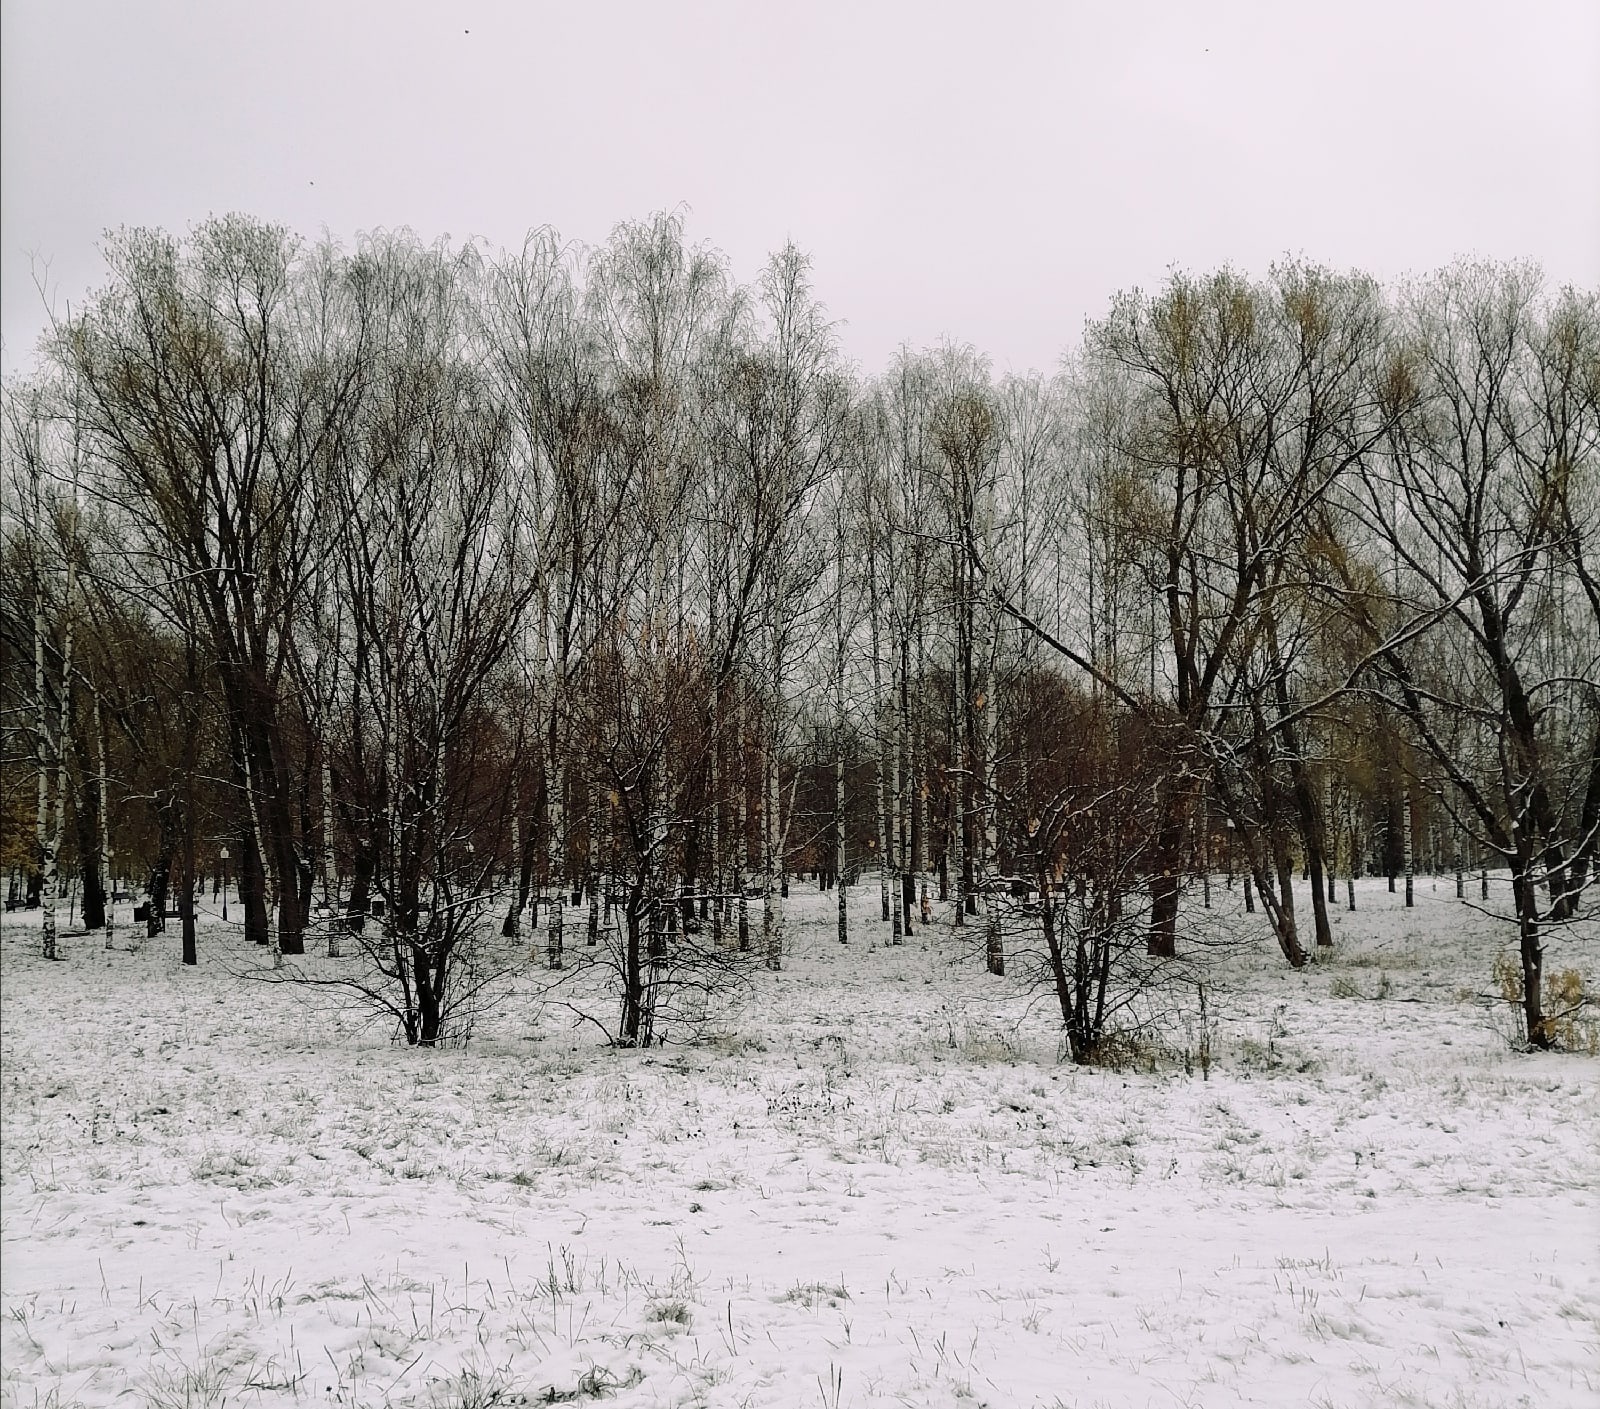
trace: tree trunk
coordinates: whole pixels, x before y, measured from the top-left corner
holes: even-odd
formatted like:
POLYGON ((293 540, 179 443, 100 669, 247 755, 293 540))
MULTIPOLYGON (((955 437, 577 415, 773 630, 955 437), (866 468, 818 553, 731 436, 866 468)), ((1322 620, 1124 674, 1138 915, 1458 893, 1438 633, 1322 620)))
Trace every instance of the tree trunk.
POLYGON ((341 958, 340 936, 342 927, 337 916, 338 892, 334 846, 334 820, 332 774, 331 765, 324 748, 321 771, 322 841, 320 860, 323 917, 327 928, 327 953, 330 958, 341 958))
MULTIPOLYGON (((719 950, 723 947, 726 881, 723 859, 722 798, 722 681, 713 683, 709 705, 710 737, 708 741, 710 787, 708 803, 708 822, 709 828, 707 873, 712 894, 708 908, 702 914, 710 920, 712 949, 719 950)), ((715 636, 715 625, 713 621, 713 640, 715 636)))
MULTIPOLYGON (((1292 886, 1294 874, 1293 858, 1286 842, 1281 836, 1269 836, 1251 844, 1250 857, 1256 888, 1283 955, 1294 968, 1303 967, 1308 957, 1299 940, 1292 886)), ((1249 876, 1246 880, 1246 901, 1249 897, 1249 876)))
MULTIPOLYGON (((282 969, 285 950, 282 946, 280 926, 281 914, 280 900, 282 873, 269 862, 265 854, 261 812, 248 754, 245 759, 245 790, 252 845, 262 862, 259 875, 262 887, 262 900, 266 917, 267 941, 275 970, 282 969)), ((294 952, 303 952, 303 943, 299 950, 294 952)))
POLYGON ((105 946, 108 950, 113 947, 115 938, 115 880, 110 843, 108 775, 105 734, 102 716, 100 693, 97 689, 94 693, 94 718, 93 725, 96 739, 98 772, 97 795, 97 816, 99 831, 98 857, 102 881, 100 890, 106 897, 104 912, 105 946))
POLYGON ((601 827, 599 786, 592 777, 587 786, 588 824, 588 858, 587 865, 588 909, 586 947, 597 947, 600 927, 600 895, 604 885, 601 866, 600 831, 601 827))
POLYGON ((954 895, 953 923, 957 927, 963 927, 967 910, 966 803, 968 777, 967 734, 965 703, 965 682, 962 653, 958 646, 953 666, 952 683, 951 792, 951 815, 949 853, 949 867, 954 895))
POLYGON ((640 926, 642 897, 640 884, 636 881, 630 893, 624 915, 625 934, 623 956, 623 1009, 621 1027, 621 1043, 625 1046, 638 1046, 643 1019, 644 991, 640 926))
MULTIPOLYGON (((55 826, 51 790, 51 771, 59 768, 66 742, 60 733, 51 738, 49 702, 46 687, 45 641, 47 621, 42 569, 36 564, 38 577, 34 622, 35 664, 35 711, 37 786, 37 822, 36 835, 39 864, 42 931, 41 942, 43 958, 54 961, 58 956, 57 927, 59 829, 55 826)), ((37 477, 35 473, 34 496, 35 522, 39 535, 36 547, 42 552, 43 540, 37 477)), ((61 691, 63 704, 70 695, 70 678, 64 672, 61 691)))
POLYGON ((244 932, 246 941, 265 946, 269 943, 268 925, 262 862, 253 834, 247 827, 238 840, 239 865, 238 870, 238 888, 240 905, 245 915, 244 932))
POLYGON ((738 759, 738 779, 736 820, 738 832, 734 846, 737 884, 737 927, 739 952, 749 952, 750 945, 748 893, 748 865, 749 861, 748 824, 749 791, 748 758, 745 745, 746 725, 746 704, 744 691, 741 686, 737 695, 736 744, 738 759))
POLYGON ((890 771, 888 809, 885 821, 887 860, 886 888, 892 898, 891 943, 898 946, 904 942, 905 905, 901 879, 902 863, 901 846, 902 838, 901 815, 902 810, 901 769, 902 738, 901 733, 902 715, 897 706, 898 692, 895 688, 894 676, 896 672, 891 669, 891 709, 894 722, 886 745, 890 753, 890 771))
MULTIPOLYGON (((1286 725, 1283 732, 1288 752, 1292 790, 1311 888, 1316 946, 1320 948, 1333 946, 1324 885, 1325 850, 1325 830, 1307 769, 1300 755, 1298 732, 1286 725)), ((1278 686, 1281 697, 1285 688, 1280 676, 1278 686)), ((1279 701, 1287 708, 1286 698, 1279 701)))
POLYGON ((1405 888, 1405 906, 1411 909, 1414 905, 1414 870, 1412 810, 1410 789, 1408 784, 1403 788, 1402 799, 1403 859, 1405 888))
POLYGON ((998 871, 997 785, 998 713, 994 670, 991 662, 985 670, 983 695, 978 702, 979 709, 981 762, 983 770, 982 810, 984 843, 983 876, 986 964, 991 975, 1004 976, 1005 960, 1000 919, 1000 881, 998 871))
POLYGON ((551 971, 561 970, 564 963, 564 908, 567 886, 566 868, 567 864, 565 789, 565 781, 554 707, 553 705, 549 739, 549 771, 547 775, 547 820, 549 839, 549 864, 552 898, 548 908, 547 965, 551 971))
POLYGON ((1350 913, 1356 910, 1355 882, 1361 839, 1357 829, 1357 815, 1353 803, 1347 801, 1345 805, 1346 859, 1346 882, 1347 908, 1350 913))
POLYGON ((181 962, 188 966, 198 965, 195 893, 195 862, 192 829, 186 822, 186 837, 185 852, 178 881, 178 905, 181 933, 181 962))
POLYGON ((847 888, 845 876, 845 825, 846 777, 842 718, 836 722, 834 850, 834 870, 837 893, 837 937, 841 944, 848 944, 848 917, 847 888))
POLYGON ((1514 900, 1518 922, 1522 1009, 1529 1045, 1545 1051, 1554 1045, 1542 1011, 1542 966, 1543 950, 1540 941, 1540 919, 1537 907, 1537 886, 1533 870, 1533 859, 1523 842, 1519 847, 1513 879, 1514 900))
POLYGON ((434 1048, 440 1039, 442 1026, 442 1014, 439 989, 435 969, 442 969, 443 957, 432 954, 427 944, 414 939, 411 944, 412 968, 415 989, 416 1021, 415 1045, 434 1048))
POLYGON ((889 803, 884 755, 890 744, 884 736, 882 713, 883 694, 879 616, 879 593, 874 559, 870 573, 871 595, 871 636, 873 683, 872 726, 878 737, 874 760, 875 772, 878 848, 878 863, 882 920, 887 923, 891 919, 890 874, 892 864, 889 819, 889 803))
POLYGON ((358 935, 364 933, 370 901, 370 886, 374 869, 374 858, 370 844, 358 839, 353 856, 351 888, 345 911, 345 924, 350 933, 358 935))
POLYGON ((914 838, 915 781, 912 764, 912 743, 910 725, 909 686, 910 640, 907 631, 901 638, 896 745, 897 778, 895 818, 896 832, 896 858, 899 881, 897 901, 901 912, 901 932, 905 938, 914 934, 915 884, 915 861, 912 849, 914 838))
POLYGON ((1041 866, 1036 872, 1036 880, 1040 890, 1041 921, 1053 986, 1056 994, 1064 1028, 1068 1032, 1069 1050, 1075 1063, 1087 1060, 1081 1053, 1074 1017, 1073 991, 1057 926, 1057 908, 1050 877, 1041 866))
MULTIPOLYGON (((1286 846, 1280 844, 1278 860, 1278 893, 1271 898, 1276 902, 1276 912, 1273 917, 1281 951, 1294 969, 1303 967, 1308 957, 1299 939, 1295 910, 1292 882, 1294 867, 1286 846)), ((1264 899, 1268 893, 1263 889, 1264 899)))
POLYGON ((1327 871, 1327 886, 1324 885, 1324 858, 1319 845, 1308 844, 1308 864, 1310 873, 1316 943, 1319 948, 1332 946, 1331 924, 1327 906, 1327 890, 1332 888, 1332 870, 1327 871))
MULTIPOLYGON (((913 734, 912 745, 916 762, 915 813, 913 821, 913 840, 914 852, 912 869, 921 883, 921 892, 926 895, 927 887, 924 878, 929 868, 929 772, 926 716, 927 667, 925 639, 920 617, 917 632, 917 665, 918 707, 913 716, 913 734)), ((927 917, 925 913, 922 920, 927 924, 927 917)))
POLYGON ((42 954, 45 959, 54 960, 59 957, 57 937, 57 905, 59 886, 57 851, 53 838, 46 833, 39 845, 41 886, 40 895, 42 914, 42 954))
POLYGON ((533 851, 522 844, 522 790, 514 786, 510 808, 510 864, 517 868, 510 892, 510 905, 506 909, 506 917, 501 922, 501 939, 520 939, 522 935, 522 912, 528 908, 528 884, 533 878, 533 851))
POLYGON ((781 807, 779 745, 779 712, 781 701, 776 632, 769 628, 770 638, 768 678, 772 691, 769 719, 765 733, 764 776, 763 938, 764 962, 769 971, 779 971, 782 965, 783 915, 782 896, 778 877, 784 840, 781 824, 781 807))
MULTIPOLYGON (((1174 798, 1162 797, 1160 803, 1163 815, 1157 831, 1152 852, 1153 871, 1150 878, 1151 910, 1146 953, 1151 957, 1174 957, 1176 953, 1176 925, 1181 891, 1180 872, 1183 841, 1183 822, 1174 798)), ((1252 910, 1247 879, 1246 908, 1252 910)))
POLYGON ((564 963, 564 907, 566 898, 564 885, 557 885, 548 906, 547 949, 547 967, 553 971, 562 970, 564 963))
POLYGON ((146 924, 146 938, 153 938, 164 932, 166 912, 168 907, 169 881, 172 860, 170 851, 164 850, 152 869, 149 885, 149 895, 146 924))
POLYGON ((102 807, 98 779, 81 789, 76 818, 76 830, 82 889, 82 914, 84 929, 91 931, 106 927, 107 904, 104 883, 104 861, 100 838, 103 827, 100 815, 102 807))
MULTIPOLYGON (((309 849, 303 855, 297 846, 289 802, 289 778, 285 775, 272 777, 274 792, 252 788, 251 801, 264 853, 272 859, 266 870, 269 917, 269 946, 277 956, 305 954, 305 933, 309 924, 313 871, 309 849)), ((282 751, 280 747, 267 755, 270 766, 282 751)))

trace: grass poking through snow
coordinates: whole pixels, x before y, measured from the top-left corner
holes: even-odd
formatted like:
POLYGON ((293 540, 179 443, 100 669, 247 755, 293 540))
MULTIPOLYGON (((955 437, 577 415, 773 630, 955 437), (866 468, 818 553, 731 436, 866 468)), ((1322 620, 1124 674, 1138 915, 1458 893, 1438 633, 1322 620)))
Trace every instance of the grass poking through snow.
MULTIPOLYGON (((1593 1057, 1514 1055, 1493 997, 1492 923, 1423 886, 1409 913, 1376 885, 1339 921, 1334 954, 1295 975, 1262 950, 1216 968, 1207 1080, 1179 1030, 1111 1070, 1063 1067, 1048 1010, 979 970, 940 924, 901 947, 872 944, 864 889, 858 944, 836 945, 831 900, 796 888, 787 963, 695 1046, 608 1051, 524 976, 467 1049, 419 1053, 303 992, 229 977, 257 959, 218 923, 203 928, 201 968, 182 970, 172 940, 107 955, 84 942, 60 965, 34 959, 34 934, 10 915, 2 936, 4 1133, 0 1161, 4 1404, 451 1406, 577 1403, 725 1406, 1472 1405, 1580 1405, 1599 1401, 1600 1100, 1593 1057)), ((1548 962, 1594 981, 1594 944, 1575 935, 1548 962)))

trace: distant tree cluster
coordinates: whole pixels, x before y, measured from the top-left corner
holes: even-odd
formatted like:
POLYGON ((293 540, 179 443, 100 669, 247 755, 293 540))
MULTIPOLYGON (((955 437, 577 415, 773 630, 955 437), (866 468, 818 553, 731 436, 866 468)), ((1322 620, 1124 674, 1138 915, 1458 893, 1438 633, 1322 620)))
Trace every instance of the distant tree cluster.
POLYGON ((1510 871, 1527 1041, 1552 1043, 1540 963, 1548 929, 1589 912, 1600 823, 1600 302, 1592 291, 1547 292, 1529 268, 1462 264, 1389 293, 1369 278, 1289 262, 1257 281, 1227 270, 1118 296, 1056 377, 996 377, 969 347, 906 351, 875 378, 845 364, 795 248, 779 251, 751 287, 664 214, 579 250, 540 230, 508 256, 376 234, 349 251, 240 216, 208 221, 183 240, 139 229, 108 240, 109 285, 47 337, 36 374, 4 390, 4 850, 13 904, 42 904, 47 955, 74 876, 85 926, 111 935, 118 879, 146 890, 150 933, 175 911, 193 962, 198 891, 230 866, 245 934, 281 963, 313 941, 357 966, 415 1044, 439 1042, 484 931, 535 932, 538 961, 556 970, 603 954, 616 971, 616 1041, 650 1042, 674 965, 783 959, 787 878, 801 872, 837 889, 841 943, 868 917, 896 944, 942 909, 1003 975, 1020 897, 1075 1058, 1093 1060, 1129 963, 1147 974, 1181 952, 1185 888, 1236 871, 1293 966, 1327 943, 1339 876, 1440 867, 1510 871))

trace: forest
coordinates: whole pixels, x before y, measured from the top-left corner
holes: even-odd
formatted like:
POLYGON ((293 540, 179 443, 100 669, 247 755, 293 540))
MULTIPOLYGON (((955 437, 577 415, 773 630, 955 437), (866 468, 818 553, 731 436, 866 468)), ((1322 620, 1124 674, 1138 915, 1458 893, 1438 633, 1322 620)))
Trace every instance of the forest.
POLYGON ((240 215, 106 237, 107 284, 52 324, 32 373, 5 386, 0 631, 7 908, 39 910, 43 956, 178 929, 185 963, 197 961, 197 907, 220 900, 269 971, 293 979, 300 955, 338 957, 340 983, 416 1046, 464 1042, 502 940, 553 977, 601 968, 608 1041, 639 1048, 685 1033, 728 986, 783 967, 790 885, 829 892, 841 946, 895 945, 942 925, 993 975, 1021 974, 1049 998, 1073 1061, 1092 1064, 1185 984, 1216 885, 1237 885, 1296 970, 1329 946, 1362 877, 1448 876, 1467 902, 1507 878, 1505 994, 1528 1048, 1562 1046, 1587 998, 1543 970, 1549 936, 1593 917, 1600 820, 1600 297, 1515 265, 1464 262, 1396 286, 1290 259, 1257 278, 1226 268, 1119 293, 1084 330, 1065 329, 1054 374, 1001 375, 971 346, 908 347, 879 372, 848 364, 801 250, 783 247, 750 284, 665 212, 580 249, 541 229, 511 253, 374 232, 348 249, 240 215))

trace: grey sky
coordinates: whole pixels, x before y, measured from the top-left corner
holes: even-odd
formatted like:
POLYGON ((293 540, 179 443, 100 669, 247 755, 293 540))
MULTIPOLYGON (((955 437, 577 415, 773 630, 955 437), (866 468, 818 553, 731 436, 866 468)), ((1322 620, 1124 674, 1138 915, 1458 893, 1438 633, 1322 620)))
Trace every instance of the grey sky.
POLYGON ((720 246, 745 278, 788 236, 813 254, 816 284, 851 356, 876 369, 901 341, 969 340, 1004 368, 1051 367, 1118 287, 1158 284, 1169 266, 1263 268, 1286 251, 1392 278, 1467 254, 1538 259, 1553 281, 1600 285, 1600 4, 1587 0, 1487 4, 1368 0, 1339 3, 889 3, 786 0, 433 4, 344 0, 3 0, 3 311, 6 371, 28 365, 43 321, 29 255, 47 256, 57 302, 76 301, 101 277, 96 245, 105 227, 148 223, 179 231, 209 213, 239 210, 345 240, 380 225, 516 245, 527 227, 550 223, 568 238, 598 243, 617 221, 686 202, 691 236, 720 246))

